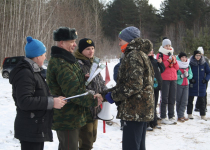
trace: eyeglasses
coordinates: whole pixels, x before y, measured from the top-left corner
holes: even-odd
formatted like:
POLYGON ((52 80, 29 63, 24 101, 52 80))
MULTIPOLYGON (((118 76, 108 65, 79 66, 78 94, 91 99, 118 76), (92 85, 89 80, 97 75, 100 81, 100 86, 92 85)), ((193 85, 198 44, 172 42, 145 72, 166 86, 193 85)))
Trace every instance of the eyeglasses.
POLYGON ((195 55, 195 57, 201 57, 201 55, 195 55))

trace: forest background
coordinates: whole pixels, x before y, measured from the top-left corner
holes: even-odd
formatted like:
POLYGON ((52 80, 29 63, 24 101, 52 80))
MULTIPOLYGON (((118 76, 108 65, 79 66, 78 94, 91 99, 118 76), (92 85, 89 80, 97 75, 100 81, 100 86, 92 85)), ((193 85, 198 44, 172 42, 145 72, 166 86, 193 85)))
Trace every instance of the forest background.
POLYGON ((153 43, 155 53, 157 53, 162 41, 162 37, 168 37, 172 42, 176 55, 180 52, 186 52, 188 56, 192 55, 199 45, 204 48, 205 54, 208 58, 210 55, 210 0, 165 0, 161 3, 160 10, 158 10, 146 0, 115 0, 105 3, 105 0, 0 0, 0 62, 3 62, 5 57, 18 56, 25 55, 24 49, 26 42, 26 37, 31 36, 43 42, 47 48, 47 59, 50 59, 50 48, 55 44, 53 40, 53 30, 54 30, 61 26, 66 26, 72 28, 76 28, 78 35, 77 44, 80 39, 87 37, 92 39, 95 43, 96 47, 96 56, 104 59, 116 57, 120 57, 120 49, 118 45, 118 33, 124 28, 128 26, 134 26, 140 29, 142 38, 150 39, 153 43))

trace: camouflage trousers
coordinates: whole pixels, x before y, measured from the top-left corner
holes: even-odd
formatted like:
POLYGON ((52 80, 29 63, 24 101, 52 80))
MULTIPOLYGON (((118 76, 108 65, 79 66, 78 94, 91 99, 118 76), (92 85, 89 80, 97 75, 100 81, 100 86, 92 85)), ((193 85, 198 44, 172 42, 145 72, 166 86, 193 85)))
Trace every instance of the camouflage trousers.
POLYGON ((94 147, 92 147, 94 142, 96 141, 97 136, 97 132, 98 120, 94 120, 92 123, 88 123, 84 126, 80 128, 79 139, 79 150, 90 150, 94 147))

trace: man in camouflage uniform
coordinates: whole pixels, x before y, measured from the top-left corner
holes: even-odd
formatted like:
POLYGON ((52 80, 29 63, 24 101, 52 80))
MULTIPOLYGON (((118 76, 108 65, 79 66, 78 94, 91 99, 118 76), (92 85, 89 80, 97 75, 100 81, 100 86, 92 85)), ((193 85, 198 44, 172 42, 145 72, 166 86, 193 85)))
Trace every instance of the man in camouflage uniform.
POLYGON ((154 79, 154 73, 152 65, 148 57, 148 53, 152 50, 153 45, 149 40, 140 38, 140 32, 138 28, 132 27, 128 27, 120 32, 119 37, 119 46, 121 46, 121 50, 124 52, 125 56, 122 61, 119 69, 117 79, 117 83, 115 87, 106 91, 102 93, 105 97, 107 101, 111 103, 115 102, 118 106, 118 111, 117 118, 125 121, 123 129, 123 140, 122 144, 123 150, 145 150, 145 141, 147 124, 146 122, 154 120, 154 93, 153 89, 154 79))
MULTIPOLYGON (((101 110, 101 107, 99 106, 97 107, 90 107, 91 112, 92 116, 93 122, 87 123, 85 126, 81 127, 79 137, 79 150, 91 150, 94 142, 96 141, 97 135, 98 118, 97 115, 101 110)), ((90 39, 86 38, 84 38, 79 41, 78 48, 74 54, 75 58, 76 57, 81 68, 85 74, 90 73, 91 66, 93 62, 95 50, 95 46, 94 42, 90 39)), ((107 87, 105 85, 105 83, 100 73, 95 77, 93 79, 87 87, 86 85, 86 89, 95 91, 97 93, 104 92, 102 91, 107 90, 107 87)))
MULTIPOLYGON (((47 73, 47 82, 51 92, 54 95, 59 95, 63 96, 68 97, 84 93, 86 92, 85 81, 85 76, 79 65, 76 60, 76 59, 72 54, 77 44, 75 43, 77 36, 76 30, 65 27, 61 27, 55 31, 54 31, 53 35, 54 41, 57 41, 57 46, 52 46, 51 51, 51 58, 49 61, 47 73)), ((60 110, 54 108, 53 125, 52 129, 56 130, 59 141, 59 150, 78 150, 79 131, 81 127, 85 125, 88 121, 92 121, 91 113, 89 107, 94 107, 100 105, 103 99, 98 93, 94 96, 91 94, 87 94, 89 95, 72 99, 60 110), (97 96, 98 100, 93 98, 97 96)))

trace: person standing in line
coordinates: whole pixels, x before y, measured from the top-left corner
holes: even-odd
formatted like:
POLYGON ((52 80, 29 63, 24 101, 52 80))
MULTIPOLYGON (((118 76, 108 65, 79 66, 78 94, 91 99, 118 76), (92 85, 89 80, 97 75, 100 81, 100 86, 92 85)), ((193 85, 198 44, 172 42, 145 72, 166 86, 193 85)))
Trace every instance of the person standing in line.
POLYGON ((44 79, 41 74, 42 67, 45 59, 46 59, 46 48, 42 42, 29 36, 27 38, 27 43, 25 46, 25 51, 26 57, 21 60, 14 69, 10 72, 9 81, 12 86, 12 95, 15 102, 17 112, 14 125, 14 129, 15 133, 14 134, 15 138, 19 139, 21 144, 21 150, 44 150, 44 141, 53 141, 53 137, 51 129, 53 116, 53 108, 60 109, 67 103, 62 99, 66 98, 61 96, 59 97, 54 97, 49 93, 49 89, 44 79))
MULTIPOLYGON (((201 52, 201 54, 205 59, 206 63, 207 61, 208 66, 210 66, 209 61, 209 60, 205 55, 204 57, 204 52, 203 47, 198 47, 198 49, 197 50, 201 52)), ((199 113, 199 105, 200 105, 197 97, 195 108, 194 111, 198 111, 199 113)), ((207 91, 206 92, 205 101, 206 104, 205 109, 206 113, 207 111, 207 91)), ((208 87, 208 81, 206 84, 206 90, 207 90, 208 87)))
POLYGON ((154 119, 153 121, 148 122, 147 132, 148 131, 152 131, 154 127, 155 128, 162 129, 160 128, 162 127, 158 126, 157 121, 157 115, 156 110, 159 96, 159 92, 162 88, 162 80, 161 73, 163 73, 165 69, 165 67, 162 61, 162 57, 157 58, 159 59, 154 59, 154 51, 152 50, 148 55, 149 58, 152 64, 154 72, 155 72, 155 79, 154 88, 155 102, 154 119))
POLYGON ((182 52, 180 52, 176 59, 179 65, 179 70, 177 72, 177 89, 176 104, 176 108, 178 119, 176 119, 180 122, 184 122, 188 120, 189 119, 184 117, 184 113, 186 109, 188 101, 189 85, 189 80, 192 79, 193 75, 191 69, 191 67, 189 65, 189 59, 187 59, 187 57, 186 53, 182 52))
POLYGON ((187 109, 188 118, 191 119, 193 119, 192 111, 193 109, 193 104, 194 96, 198 96, 199 105, 200 115, 202 120, 207 120, 206 116, 205 107, 206 85, 208 82, 210 78, 210 69, 206 61, 205 60, 204 56, 201 55, 201 52, 196 50, 195 52, 194 50, 194 55, 191 57, 190 62, 191 70, 192 68, 193 77, 190 81, 189 91, 189 95, 187 109))
POLYGON ((153 49, 153 45, 148 39, 144 39, 140 38, 140 30, 135 27, 131 26, 122 30, 119 34, 119 45, 124 53, 125 55, 120 65, 118 73, 116 86, 101 93, 106 100, 110 103, 118 102, 118 108, 117 118, 124 121, 122 145, 122 150, 145 150, 146 148, 145 142, 146 134, 147 122, 154 120, 154 91, 153 87, 154 81, 154 71, 151 63, 148 57, 148 53, 153 49))
MULTIPOLYGON (((52 94, 57 95, 61 95, 67 97, 69 97, 85 93, 86 92, 85 81, 85 75, 81 69, 76 59, 73 55, 74 50, 76 46, 77 33, 75 29, 71 29, 67 27, 61 27, 53 32, 53 38, 56 42, 58 46, 52 46, 51 51, 51 57, 49 61, 47 72, 47 82, 49 87, 52 94)), ((59 150, 78 150, 79 132, 81 127, 85 125, 87 122, 92 121, 91 113, 89 107, 94 107, 98 106, 102 103, 103 99, 100 94, 92 95, 90 91, 87 95, 71 99, 61 110, 54 110, 54 114, 53 119, 54 123, 52 128, 56 131, 58 137, 59 143, 59 150)))
POLYGON ((171 45, 171 41, 169 39, 165 38, 164 38, 162 42, 162 46, 160 46, 159 51, 159 52, 156 57, 156 59, 158 59, 160 54, 163 55, 163 62, 165 67, 165 71, 161 74, 163 80, 162 85, 162 89, 161 93, 162 97, 161 106, 161 123, 164 124, 177 124, 176 120, 174 117, 174 107, 176 99, 177 85, 176 80, 177 82, 177 71, 179 68, 179 66, 176 60, 176 58, 173 54, 174 50, 171 45), (166 107, 168 104, 168 118, 170 119, 166 119, 166 107))
MULTIPOLYGON (((97 107, 90 107, 91 112, 92 116, 92 122, 89 122, 84 126, 80 128, 79 139, 79 150, 91 150, 93 147, 93 143, 96 141, 97 135, 98 119, 97 114, 101 111, 101 107, 99 106, 97 107)), ((85 74, 91 73, 90 72, 90 70, 93 62, 95 51, 95 46, 94 42, 90 39, 88 38, 84 38, 79 41, 79 43, 78 48, 74 54, 81 68, 85 74)), ((94 91, 95 93, 99 93, 105 90, 107 90, 107 88, 105 85, 105 83, 100 73, 97 76, 93 78, 93 79, 88 86, 85 87, 87 88, 85 89, 94 91)))

